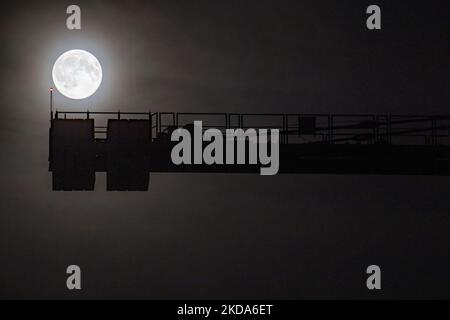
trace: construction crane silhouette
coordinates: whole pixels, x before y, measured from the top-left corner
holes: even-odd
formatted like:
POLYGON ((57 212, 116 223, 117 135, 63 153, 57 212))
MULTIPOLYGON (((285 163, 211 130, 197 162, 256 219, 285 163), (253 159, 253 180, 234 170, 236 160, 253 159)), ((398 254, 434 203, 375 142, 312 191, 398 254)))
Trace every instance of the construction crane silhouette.
POLYGON ((216 128, 224 132, 228 129, 266 128, 280 130, 280 164, 279 173, 303 174, 374 174, 419 175, 450 175, 450 116, 388 115, 356 114, 258 114, 238 113, 114 112, 93 112, 55 111, 50 113, 49 151, 49 169, 52 173, 54 190, 94 190, 96 172, 107 172, 107 191, 148 191, 150 172, 200 172, 223 173, 259 173, 260 165, 174 165, 171 160, 171 150, 175 143, 170 140, 171 132, 177 128, 192 126, 193 121, 202 120, 204 129, 216 128), (105 124, 101 126, 99 118, 104 118, 105 124))

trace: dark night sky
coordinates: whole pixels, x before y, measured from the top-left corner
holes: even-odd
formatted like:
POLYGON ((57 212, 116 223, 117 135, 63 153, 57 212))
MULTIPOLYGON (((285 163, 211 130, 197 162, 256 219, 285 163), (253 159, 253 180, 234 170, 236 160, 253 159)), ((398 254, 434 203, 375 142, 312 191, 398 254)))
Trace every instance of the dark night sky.
POLYGON ((51 84, 51 67, 61 52, 78 47, 94 53, 103 65, 104 83, 94 96, 78 103, 56 96, 58 108, 136 111, 305 112, 448 114, 450 97, 449 16, 443 1, 375 1, 382 9, 382 31, 370 32, 365 28, 365 9, 372 1, 76 1, 82 10, 82 31, 70 31, 65 28, 65 8, 72 3, 61 1, 17 1, 1 5, 1 29, 0 142, 3 150, 0 159, 0 298, 75 298, 317 298, 378 297, 389 298, 448 297, 450 179, 446 177, 414 177, 301 175, 266 177, 244 175, 152 174, 149 193, 106 193, 104 175, 97 176, 96 192, 51 192, 51 175, 48 171, 48 88, 51 84), (372 263, 383 267, 383 292, 370 294, 365 288, 365 268, 372 263), (83 292, 75 293, 65 290, 65 267, 77 263, 83 270, 83 292))

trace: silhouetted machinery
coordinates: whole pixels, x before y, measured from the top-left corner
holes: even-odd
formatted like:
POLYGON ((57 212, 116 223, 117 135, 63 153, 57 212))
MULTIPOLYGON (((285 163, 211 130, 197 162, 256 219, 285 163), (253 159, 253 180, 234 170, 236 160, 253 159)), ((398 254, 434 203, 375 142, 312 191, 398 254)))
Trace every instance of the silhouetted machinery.
POLYGON ((155 113, 81 112, 58 111, 51 114, 49 168, 52 173, 54 190, 94 190, 96 172, 107 172, 107 191, 143 191, 148 190, 150 172, 230 172, 259 173, 260 165, 174 165, 171 160, 171 150, 174 145, 170 138, 174 129, 181 127, 191 130, 193 121, 202 120, 204 129, 217 128, 223 132, 227 129, 267 128, 280 130, 280 173, 373 174, 450 175, 450 116, 371 115, 274 114, 192 113, 159 112, 155 113), (107 126, 100 126, 94 118, 106 116, 107 126))
POLYGON ((119 191, 134 190, 139 190, 144 191, 148 189, 149 179, 149 160, 151 139, 149 134, 150 132, 150 122, 147 120, 108 120, 108 136, 105 143, 106 151, 107 190, 115 190, 119 191))
POLYGON ((95 182, 96 163, 96 159, 94 131, 94 120, 65 120, 53 119, 50 131, 50 169, 52 170, 53 182, 53 190, 93 190, 95 182))
POLYGON ((53 119, 50 131, 50 168, 53 174, 53 190, 94 190, 96 171, 107 171, 107 189, 111 191, 144 190, 148 189, 149 178, 150 124, 148 120, 123 120, 109 119, 107 129, 108 135, 106 139, 95 139, 94 119, 53 119))

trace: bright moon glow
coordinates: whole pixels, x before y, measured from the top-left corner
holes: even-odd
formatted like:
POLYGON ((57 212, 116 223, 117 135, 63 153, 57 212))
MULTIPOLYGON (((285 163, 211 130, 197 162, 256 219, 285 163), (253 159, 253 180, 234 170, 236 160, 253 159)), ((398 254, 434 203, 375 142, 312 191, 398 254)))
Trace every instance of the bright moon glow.
POLYGON ((100 64, 96 57, 87 51, 81 50, 71 50, 62 54, 56 61, 53 68, 52 73, 53 80, 57 89, 65 96, 72 99, 83 99, 88 97, 95 93, 99 87, 102 81, 102 69, 100 64))

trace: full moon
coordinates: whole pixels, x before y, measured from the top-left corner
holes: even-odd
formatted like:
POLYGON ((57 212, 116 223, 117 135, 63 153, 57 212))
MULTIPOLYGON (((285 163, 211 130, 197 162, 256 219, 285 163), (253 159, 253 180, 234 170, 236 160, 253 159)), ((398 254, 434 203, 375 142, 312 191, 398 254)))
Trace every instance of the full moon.
POLYGON ((65 96, 72 99, 83 99, 88 97, 95 93, 99 87, 102 81, 102 69, 100 64, 96 57, 87 51, 81 50, 71 50, 62 54, 56 61, 53 67, 52 73, 53 81, 58 91, 60 92, 65 96))

